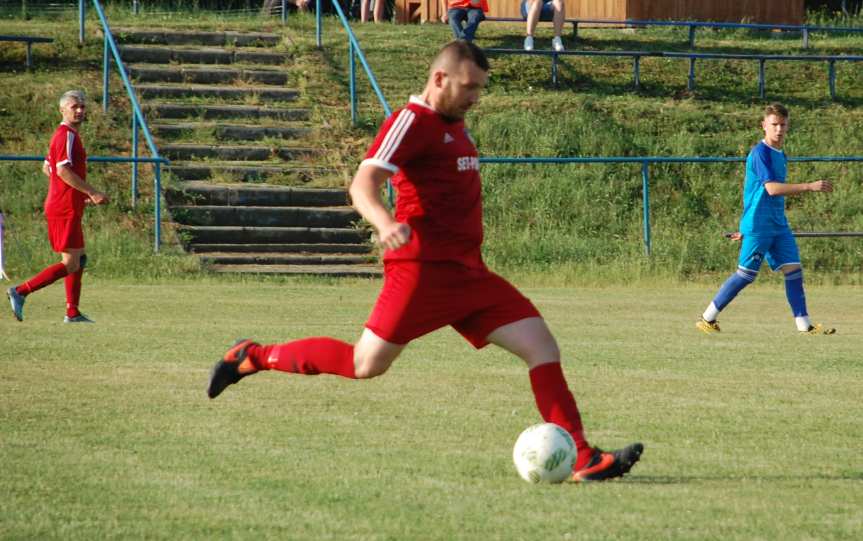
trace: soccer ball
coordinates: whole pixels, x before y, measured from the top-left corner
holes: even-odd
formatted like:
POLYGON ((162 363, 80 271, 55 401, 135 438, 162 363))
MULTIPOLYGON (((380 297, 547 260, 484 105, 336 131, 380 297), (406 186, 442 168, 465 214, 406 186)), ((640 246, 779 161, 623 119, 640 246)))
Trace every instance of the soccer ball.
POLYGON ((552 423, 544 423, 531 426, 523 431, 518 438, 513 449, 513 461, 520 476, 526 481, 533 483, 559 483, 572 476, 572 468, 576 458, 576 450, 574 442, 570 434, 560 426, 552 423))

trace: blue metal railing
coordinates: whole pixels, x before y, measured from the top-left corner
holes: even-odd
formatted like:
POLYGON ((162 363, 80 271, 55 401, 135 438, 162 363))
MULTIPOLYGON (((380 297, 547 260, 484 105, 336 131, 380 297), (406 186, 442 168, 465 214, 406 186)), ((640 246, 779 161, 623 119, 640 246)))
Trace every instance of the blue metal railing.
MULTIPOLYGON (((634 156, 632 157, 524 157, 480 157, 480 164, 582 164, 605 163, 633 163, 641 165, 642 188, 642 199, 643 239, 646 255, 651 255, 650 196, 649 198, 650 177, 649 168, 651 164, 662 163, 713 163, 746 162, 746 157, 688 157, 634 156)), ((791 157, 787 159, 792 162, 863 162, 863 156, 823 156, 819 157, 791 157)))
MULTIPOLYGON (((155 144, 133 87, 113 36, 103 9, 98 0, 91 0, 102 26, 103 38, 103 76, 102 103, 103 111, 108 112, 109 102, 110 63, 112 58, 121 78, 132 108, 132 159, 105 159, 101 161, 127 161, 132 163, 132 206, 136 205, 138 194, 138 163, 152 163, 154 167, 154 251, 159 252, 161 241, 161 166, 170 162, 166 159, 161 157, 155 144), (143 133, 146 144, 152 157, 148 159, 138 157, 139 131, 143 133)), ((82 44, 85 37, 86 0, 79 0, 79 39, 82 44)))
MULTIPOLYGON (((573 39, 577 38, 579 24, 624 26, 633 28, 653 26, 680 27, 688 28, 688 40, 690 48, 695 48, 696 28, 771 30, 802 32, 802 48, 809 48, 810 35, 813 32, 823 32, 858 33, 863 32, 863 27, 841 27, 825 25, 805 25, 754 23, 744 23, 693 21, 634 20, 636 19, 620 20, 590 19, 574 19, 564 19, 573 26, 573 39)), ((524 22, 524 18, 508 17, 489 17, 485 21, 512 22, 524 22)))
POLYGON ((689 70, 686 88, 691 91, 695 89, 695 64, 697 59, 718 60, 757 60, 759 64, 759 73, 758 84, 760 97, 764 98, 766 94, 766 84, 765 65, 767 61, 819 61, 828 63, 828 87, 831 99, 836 98, 836 73, 835 64, 840 61, 855 62, 863 62, 863 55, 785 55, 763 54, 708 53, 667 52, 655 51, 602 51, 570 50, 558 52, 550 50, 539 50, 527 51, 520 49, 487 48, 483 50, 489 54, 551 56, 551 80, 554 85, 558 85, 558 65, 560 56, 632 57, 633 61, 633 83, 635 88, 640 88, 640 60, 646 57, 669 58, 689 58, 689 70))

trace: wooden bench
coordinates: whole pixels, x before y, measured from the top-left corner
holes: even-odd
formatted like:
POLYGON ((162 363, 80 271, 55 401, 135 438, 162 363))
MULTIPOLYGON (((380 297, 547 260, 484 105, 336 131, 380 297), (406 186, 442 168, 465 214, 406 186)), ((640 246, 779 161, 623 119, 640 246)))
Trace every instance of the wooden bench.
POLYGON ((21 42, 26 42, 26 64, 27 68, 31 68, 33 63, 32 58, 32 43, 51 43, 55 40, 51 38, 32 36, 4 35, 0 35, 0 41, 21 42))

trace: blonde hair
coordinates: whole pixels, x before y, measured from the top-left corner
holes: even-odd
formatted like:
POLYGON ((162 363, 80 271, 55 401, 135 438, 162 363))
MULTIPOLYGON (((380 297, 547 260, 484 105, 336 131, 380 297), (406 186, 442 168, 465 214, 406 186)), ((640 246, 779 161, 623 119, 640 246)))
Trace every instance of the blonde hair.
POLYGON ((83 91, 77 90, 69 90, 62 95, 59 100, 59 106, 62 108, 67 101, 73 100, 78 103, 85 104, 86 102, 86 97, 83 91))

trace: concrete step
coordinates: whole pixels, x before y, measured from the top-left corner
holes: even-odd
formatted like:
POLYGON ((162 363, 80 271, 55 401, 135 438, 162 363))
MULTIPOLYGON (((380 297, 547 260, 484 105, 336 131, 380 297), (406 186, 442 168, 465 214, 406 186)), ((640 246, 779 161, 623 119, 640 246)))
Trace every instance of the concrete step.
POLYGON ((289 161, 304 157, 309 157, 319 152, 311 148, 289 147, 279 147, 236 145, 220 145, 181 143, 173 144, 160 144, 159 149, 161 154, 171 160, 186 160, 207 158, 232 161, 263 161, 274 159, 289 161))
POLYGON ((288 81, 288 75, 285 71, 222 67, 184 67, 180 66, 148 65, 129 65, 129 74, 135 81, 143 83, 154 82, 160 82, 206 84, 228 84, 237 82, 256 83, 271 85, 285 85, 288 81))
POLYGON ((299 183, 305 183, 336 173, 323 167, 283 166, 268 164, 257 164, 245 162, 189 162, 173 161, 166 169, 178 179, 184 181, 197 181, 211 179, 215 177, 227 177, 238 182, 260 182, 277 179, 299 183))
POLYGON ((357 244, 250 244, 221 244, 215 243, 207 244, 202 243, 189 245, 190 251, 197 254, 234 253, 278 254, 297 253, 305 253, 328 254, 332 253, 347 254, 371 254, 372 248, 369 243, 357 244))
POLYGON ((246 105, 217 105, 195 104, 165 103, 151 103, 146 106, 146 110, 151 116, 162 119, 177 119, 193 117, 205 119, 269 119, 287 121, 304 121, 309 120, 310 114, 309 109, 284 108, 267 107, 246 105))
POLYGON ((199 45, 224 46, 272 47, 279 44, 283 38, 279 34, 261 32, 209 31, 175 30, 171 29, 147 30, 120 27, 112 29, 112 34, 119 43, 159 44, 170 45, 199 45))
POLYGON ((258 140, 266 138, 295 139, 305 138, 312 132, 308 127, 296 126, 267 126, 236 124, 199 122, 157 122, 150 124, 151 132, 162 138, 176 139, 181 137, 193 135, 197 132, 203 132, 214 137, 219 140, 258 140))
POLYGON ((178 232, 185 242, 192 244, 203 243, 250 243, 255 244, 276 243, 280 244, 303 243, 341 243, 356 244, 368 241, 368 233, 359 229, 349 228, 276 227, 218 226, 191 226, 179 225, 178 232))
POLYGON ((196 47, 141 45, 120 45, 120 52, 124 63, 140 63, 163 64, 175 63, 192 64, 216 64, 225 65, 243 63, 265 65, 283 65, 291 60, 291 55, 287 53, 264 51, 250 48, 244 49, 229 49, 217 47, 196 47))
POLYGON ((295 187, 259 185, 213 184, 205 182, 184 182, 167 188, 165 192, 166 199, 170 205, 183 205, 194 204, 198 205, 265 206, 342 206, 348 203, 347 192, 342 189, 299 188, 295 187))
POLYGON ((210 265, 214 264, 223 265, 367 265, 376 263, 377 259, 374 255, 366 254, 320 253, 302 253, 288 254, 266 253, 243 253, 217 252, 199 256, 203 264, 210 265))
POLYGON ((175 223, 196 226, 248 226, 261 227, 350 228, 360 220, 360 215, 351 207, 296 207, 274 206, 239 206, 183 205, 170 207, 169 211, 175 223))
POLYGON ((147 84, 135 86, 142 99, 177 98, 215 98, 231 100, 241 100, 249 98, 256 98, 267 101, 295 101, 299 94, 297 90, 271 86, 238 87, 188 84, 147 84))
POLYGON ((275 275, 306 275, 323 276, 337 278, 351 277, 366 278, 378 278, 382 276, 382 268, 377 265, 223 265, 215 264, 205 267, 210 271, 220 273, 260 274, 275 275))

